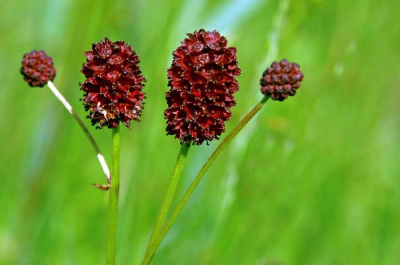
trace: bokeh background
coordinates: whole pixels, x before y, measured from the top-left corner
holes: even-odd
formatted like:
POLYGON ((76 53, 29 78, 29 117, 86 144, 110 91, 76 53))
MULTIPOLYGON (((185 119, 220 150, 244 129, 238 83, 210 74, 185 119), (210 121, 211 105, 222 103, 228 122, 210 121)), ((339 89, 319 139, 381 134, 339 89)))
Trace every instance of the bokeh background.
MULTIPOLYGON (((0 264, 104 264, 107 215, 107 193, 94 189, 89 183, 102 183, 104 178, 93 151, 80 128, 46 87, 40 89, 28 87, 19 72, 22 55, 34 49, 43 49, 53 58, 57 71, 55 83, 81 117, 85 117, 78 82, 84 81, 80 69, 85 59, 82 52, 91 49, 91 44, 107 37, 114 41, 122 39, 130 43, 140 56, 142 70, 148 81, 145 88, 147 99, 141 122, 133 124, 132 130, 122 129, 122 175, 117 252, 117 264, 140 264, 180 146, 177 140, 165 135, 164 109, 167 87, 166 71, 172 60, 171 53, 188 33, 202 28, 220 31, 238 51, 238 59, 242 72, 236 106, 226 128, 229 132, 261 98, 258 82, 262 72, 272 61, 287 58, 300 64, 305 77, 298 94, 284 102, 269 102, 249 125, 222 154, 211 168, 156 254, 153 264, 278 265, 301 264, 400 264, 400 122, 399 91, 400 3, 395 0, 373 1, 275 0, 205 1, 194 0, 142 1, 69 0, 57 1, 0 0, 0 25, 0 207, 0 264)), ((210 145, 191 148, 178 195, 182 195, 199 169, 219 143, 214 140, 210 145)), ((107 129, 99 130, 89 127, 107 159, 110 162, 111 132, 107 129)))

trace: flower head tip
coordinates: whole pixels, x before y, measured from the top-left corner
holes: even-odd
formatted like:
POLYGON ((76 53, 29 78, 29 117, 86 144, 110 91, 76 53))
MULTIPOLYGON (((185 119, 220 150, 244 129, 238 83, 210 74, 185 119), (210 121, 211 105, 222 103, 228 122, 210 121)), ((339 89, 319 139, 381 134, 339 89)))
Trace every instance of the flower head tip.
POLYGON ((266 96, 270 96, 274 100, 282 101, 288 98, 288 96, 294 96, 297 90, 300 86, 300 83, 303 79, 304 75, 300 70, 300 66, 295 63, 290 63, 288 60, 284 59, 280 62, 274 61, 264 72, 260 80, 261 90, 262 94, 266 96))
POLYGON ((34 50, 29 53, 24 54, 21 67, 20 72, 23 76, 25 81, 32 87, 42 87, 48 83, 48 81, 53 81, 55 77, 56 72, 54 67, 52 58, 46 55, 46 53, 42 50, 38 51, 34 50))

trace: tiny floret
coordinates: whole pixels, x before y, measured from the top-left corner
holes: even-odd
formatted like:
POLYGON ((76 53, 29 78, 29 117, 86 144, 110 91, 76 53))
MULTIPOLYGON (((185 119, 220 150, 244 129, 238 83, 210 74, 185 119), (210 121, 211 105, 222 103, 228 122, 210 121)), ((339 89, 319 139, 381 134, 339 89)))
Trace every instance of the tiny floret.
POLYGON ((138 64, 140 61, 138 56, 131 46, 122 41, 112 42, 107 38, 98 43, 92 44, 92 51, 85 52, 86 60, 82 67, 81 72, 85 75, 86 79, 84 83, 80 83, 81 90, 85 92, 84 97, 82 100, 86 111, 91 112, 87 117, 91 119, 92 125, 98 124, 96 128, 102 128, 105 126, 109 128, 116 128, 121 121, 129 129, 131 120, 139 121, 144 105, 145 94, 142 90, 144 86, 145 79, 138 64))
POLYGON ((49 81, 53 81, 55 77, 56 73, 55 69, 53 65, 53 61, 51 57, 47 56, 43 50, 38 51, 34 50, 32 52, 24 54, 21 67, 20 72, 23 76, 25 81, 32 87, 42 87, 48 83, 49 81))
POLYGON ((167 125, 166 130, 168 135, 173 135, 183 143, 187 144, 192 143, 200 146, 204 141, 208 142, 219 137, 225 130, 225 123, 231 116, 230 108, 237 105, 233 94, 239 90, 239 85, 236 78, 241 72, 237 60, 235 47, 227 47, 227 39, 221 35, 216 31, 206 31, 202 29, 191 34, 187 34, 188 37, 183 40, 181 44, 173 53, 173 59, 171 67, 167 70, 168 84, 170 89, 166 94, 166 98, 168 106, 164 113, 167 125))
POLYGON ((266 96, 270 96, 274 100, 282 101, 286 99, 290 96, 294 96, 297 90, 300 86, 300 83, 303 79, 303 74, 300 70, 300 66, 295 63, 290 63, 288 60, 284 59, 280 62, 274 61, 264 72, 260 80, 261 89, 259 90, 266 96))

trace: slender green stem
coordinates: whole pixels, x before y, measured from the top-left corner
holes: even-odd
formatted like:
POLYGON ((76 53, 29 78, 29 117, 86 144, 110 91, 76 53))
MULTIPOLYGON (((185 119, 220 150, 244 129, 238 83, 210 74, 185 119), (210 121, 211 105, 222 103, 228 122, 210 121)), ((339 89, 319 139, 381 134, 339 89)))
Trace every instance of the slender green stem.
POLYGON ((120 173, 120 141, 119 126, 112 129, 112 140, 113 144, 112 149, 112 179, 110 184, 109 195, 109 206, 108 221, 107 242, 106 261, 106 265, 115 265, 116 237, 117 219, 118 207, 120 173))
POLYGON ((104 173, 106 177, 109 184, 111 180, 110 177, 110 172, 106 162, 97 144, 89 131, 83 122, 68 102, 58 90, 54 84, 50 81, 47 84, 50 89, 56 97, 64 106, 74 118, 78 123, 88 139, 92 146, 94 150, 95 151, 104 173))
POLYGON ((150 239, 144 259, 141 264, 149 264, 155 251, 150 252, 153 248, 154 241, 156 240, 160 233, 163 227, 175 193, 177 185, 179 181, 181 174, 190 146, 190 144, 182 144, 179 152, 174 171, 171 178, 159 213, 155 224, 153 228, 152 234, 150 239))
MULTIPOLYGON (((153 256, 158 247, 167 233, 187 202, 193 192, 199 183, 206 172, 219 155, 224 149, 234 138, 243 128, 255 115, 262 108, 269 98, 270 97, 264 97, 239 123, 227 136, 216 149, 206 162, 198 174, 193 181, 181 200, 171 215, 171 216, 155 240, 150 251, 148 255, 153 256)), ((142 265, 146 265, 150 263, 142 263, 142 265)))

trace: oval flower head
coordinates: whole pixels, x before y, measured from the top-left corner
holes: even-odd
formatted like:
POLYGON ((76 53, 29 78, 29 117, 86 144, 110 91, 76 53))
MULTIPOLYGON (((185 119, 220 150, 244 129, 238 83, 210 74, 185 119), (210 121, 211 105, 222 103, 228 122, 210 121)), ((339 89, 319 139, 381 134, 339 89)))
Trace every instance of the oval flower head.
POLYGON ((24 54, 20 71, 23 76, 25 81, 32 87, 42 87, 48 83, 48 81, 53 81, 55 77, 56 72, 54 67, 52 58, 46 55, 46 53, 42 50, 38 51, 34 50, 32 52, 24 54))
POLYGON ((164 111, 164 116, 167 121, 167 135, 175 135, 175 138, 180 139, 181 143, 201 145, 204 141, 208 142, 214 139, 219 139, 220 134, 225 131, 225 123, 231 116, 230 108, 236 105, 235 99, 233 94, 239 90, 239 85, 236 78, 241 72, 237 62, 235 47, 227 47, 227 40, 216 31, 209 32, 202 29, 191 34, 187 34, 188 37, 183 40, 181 44, 173 53, 173 59, 171 67, 167 70, 168 74, 168 85, 170 89, 166 94, 168 108, 164 111))
POLYGON ((85 75, 86 79, 84 83, 80 83, 81 88, 85 93, 83 99, 85 110, 90 112, 89 118, 91 119, 92 125, 99 124, 96 128, 102 128, 106 126, 109 128, 114 128, 118 126, 120 121, 129 129, 131 120, 140 121, 145 95, 142 91, 145 80, 138 65, 140 61, 138 55, 133 51, 131 46, 122 41, 112 42, 107 38, 97 43, 92 45, 92 51, 85 52, 86 60, 82 67, 81 72, 85 75))
POLYGON ((273 100, 282 101, 288 98, 288 96, 294 96, 298 88, 300 88, 300 83, 303 79, 304 75, 300 70, 300 66, 295 63, 291 63, 286 59, 284 59, 280 62, 274 61, 264 72, 260 80, 261 89, 259 90, 266 96, 270 96, 273 100))

